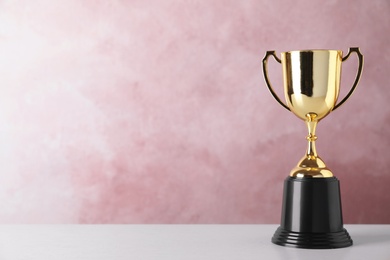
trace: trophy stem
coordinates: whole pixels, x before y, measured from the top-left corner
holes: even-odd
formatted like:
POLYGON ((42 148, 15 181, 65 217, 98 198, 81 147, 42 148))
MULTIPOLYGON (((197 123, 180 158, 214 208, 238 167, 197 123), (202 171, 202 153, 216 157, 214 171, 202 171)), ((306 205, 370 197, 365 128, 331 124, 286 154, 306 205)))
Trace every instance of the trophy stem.
POLYGON ((308 113, 306 116, 306 122, 308 129, 309 134, 306 138, 308 141, 308 145, 307 149, 306 154, 299 162, 297 166, 290 171, 290 177, 305 178, 315 178, 332 177, 333 175, 331 171, 327 168, 324 162, 318 155, 316 149, 315 142, 317 138, 315 134, 316 127, 318 122, 317 115, 316 113, 308 113))
POLYGON ((307 157, 311 159, 315 159, 318 155, 317 154, 315 143, 316 139, 317 141, 317 137, 315 134, 316 128, 318 121, 316 120, 317 114, 313 113, 309 113, 305 116, 307 117, 306 123, 308 128, 308 136, 305 138, 308 140, 307 157))

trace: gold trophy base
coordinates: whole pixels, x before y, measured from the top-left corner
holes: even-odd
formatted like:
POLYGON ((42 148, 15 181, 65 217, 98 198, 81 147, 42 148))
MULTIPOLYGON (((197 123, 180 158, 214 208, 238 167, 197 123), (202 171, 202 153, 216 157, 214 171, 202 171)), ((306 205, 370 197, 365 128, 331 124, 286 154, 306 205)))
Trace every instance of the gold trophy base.
POLYGON ((326 178, 333 177, 333 175, 332 171, 328 168, 326 166, 324 162, 320 157, 307 155, 308 156, 305 156, 301 159, 296 167, 292 169, 290 173, 290 177, 303 178, 326 178))

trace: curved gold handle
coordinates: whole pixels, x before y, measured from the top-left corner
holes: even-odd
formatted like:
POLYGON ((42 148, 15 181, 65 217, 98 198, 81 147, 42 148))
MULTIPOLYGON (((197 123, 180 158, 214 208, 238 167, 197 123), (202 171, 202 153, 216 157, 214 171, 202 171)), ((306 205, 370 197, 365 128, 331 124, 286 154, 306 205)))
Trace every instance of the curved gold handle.
POLYGON ((349 49, 348 54, 344 57, 342 59, 343 62, 347 60, 352 52, 354 52, 357 54, 359 61, 359 65, 356 77, 352 87, 348 94, 333 108, 333 110, 337 109, 339 107, 351 96, 355 89, 361 77, 363 67, 364 59, 362 54, 361 53, 359 48, 357 47, 353 47, 349 49))
POLYGON ((267 62, 269 56, 273 56, 278 63, 281 63, 281 60, 276 56, 275 51, 267 51, 265 56, 262 61, 263 65, 263 72, 266 84, 268 88, 272 95, 278 103, 288 110, 290 111, 290 110, 287 105, 284 104, 276 94, 273 89, 269 81, 268 76, 267 62))

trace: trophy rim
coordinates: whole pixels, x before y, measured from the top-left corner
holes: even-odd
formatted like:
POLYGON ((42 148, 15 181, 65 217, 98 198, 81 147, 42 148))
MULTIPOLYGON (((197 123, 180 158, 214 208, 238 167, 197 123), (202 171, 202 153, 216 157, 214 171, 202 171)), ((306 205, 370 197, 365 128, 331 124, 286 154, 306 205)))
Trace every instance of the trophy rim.
POLYGON ((318 52, 316 53, 321 52, 338 52, 342 53, 343 52, 342 50, 330 49, 304 49, 300 50, 294 50, 282 52, 282 54, 300 53, 307 53, 311 52, 313 53, 318 52))

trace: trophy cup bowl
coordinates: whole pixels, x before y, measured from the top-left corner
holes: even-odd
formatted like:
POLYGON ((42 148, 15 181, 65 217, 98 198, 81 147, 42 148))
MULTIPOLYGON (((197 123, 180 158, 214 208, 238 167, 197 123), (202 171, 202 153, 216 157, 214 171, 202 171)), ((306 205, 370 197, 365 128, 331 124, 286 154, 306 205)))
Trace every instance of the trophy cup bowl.
POLYGON ((308 129, 307 139, 308 143, 306 154, 291 171, 284 184, 281 225, 276 231, 272 239, 273 243, 284 246, 289 246, 301 248, 338 248, 351 246, 353 242, 348 233, 343 227, 339 182, 317 153, 315 143, 317 137, 315 133, 318 122, 343 104, 351 95, 355 89, 360 79, 363 66, 363 58, 359 48, 349 48, 348 54, 344 57, 341 50, 307 50, 283 52, 280 59, 276 56, 275 51, 268 51, 263 60, 263 71, 266 84, 272 95, 278 103, 301 119, 305 121, 308 129), (351 89, 345 97, 337 104, 339 93, 342 62, 348 59, 353 51, 358 55, 359 66, 356 78, 351 89), (283 71, 283 79, 286 104, 281 101, 273 89, 268 78, 267 62, 269 56, 273 56, 277 62, 281 63, 283 71))

